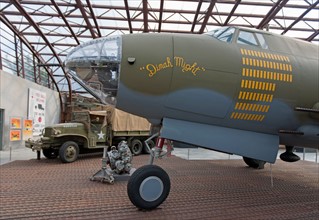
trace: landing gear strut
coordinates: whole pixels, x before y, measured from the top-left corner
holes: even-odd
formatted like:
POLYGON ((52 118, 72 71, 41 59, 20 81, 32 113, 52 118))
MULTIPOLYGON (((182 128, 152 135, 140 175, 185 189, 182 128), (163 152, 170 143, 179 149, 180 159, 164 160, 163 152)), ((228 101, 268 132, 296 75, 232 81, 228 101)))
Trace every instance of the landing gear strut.
MULTIPOLYGON (((171 145, 169 140, 159 137, 157 140, 156 146, 150 150, 150 164, 139 168, 133 173, 128 182, 127 188, 127 192, 130 200, 137 208, 145 210, 149 210, 157 208, 161 204, 165 201, 169 194, 170 190, 170 180, 168 174, 161 168, 159 166, 153 165, 154 158, 161 158, 165 156, 170 154, 173 149, 171 145), (166 140, 167 152, 163 152, 163 147, 166 140)), ((151 137, 150 139, 155 138, 151 137)))

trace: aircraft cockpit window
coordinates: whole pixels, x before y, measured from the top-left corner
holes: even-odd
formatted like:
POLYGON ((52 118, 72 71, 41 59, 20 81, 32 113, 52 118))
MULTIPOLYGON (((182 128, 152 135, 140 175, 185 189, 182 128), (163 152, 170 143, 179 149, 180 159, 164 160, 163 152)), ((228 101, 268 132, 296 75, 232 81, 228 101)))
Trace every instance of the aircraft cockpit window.
POLYGON ((245 31, 240 31, 238 36, 237 43, 247 45, 258 46, 258 43, 253 33, 245 31))
POLYGON ((122 39, 121 35, 116 37, 105 37, 86 42, 78 46, 71 51, 66 58, 64 64, 66 68, 75 80, 92 95, 104 103, 112 105, 116 105, 116 99, 119 82, 120 67, 122 46, 122 39))
POLYGON ((268 46, 262 34, 258 33, 256 33, 257 38, 260 44, 263 49, 268 49, 268 46))
POLYGON ((232 41, 235 30, 235 28, 229 27, 223 27, 207 33, 206 34, 211 36, 221 41, 227 42, 230 43, 232 41))

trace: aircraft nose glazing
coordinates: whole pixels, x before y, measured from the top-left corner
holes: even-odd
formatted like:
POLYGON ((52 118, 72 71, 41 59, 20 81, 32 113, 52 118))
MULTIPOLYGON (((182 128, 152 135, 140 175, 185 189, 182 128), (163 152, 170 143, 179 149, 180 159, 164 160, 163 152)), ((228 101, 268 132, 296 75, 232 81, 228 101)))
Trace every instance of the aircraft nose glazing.
POLYGON ((116 105, 116 97, 118 88, 121 57, 122 45, 122 39, 121 35, 116 37, 106 37, 93 40, 80 45, 73 49, 68 55, 65 61, 65 66, 69 72, 79 78, 91 92, 93 92, 95 97, 99 97, 101 101, 107 104, 116 105))

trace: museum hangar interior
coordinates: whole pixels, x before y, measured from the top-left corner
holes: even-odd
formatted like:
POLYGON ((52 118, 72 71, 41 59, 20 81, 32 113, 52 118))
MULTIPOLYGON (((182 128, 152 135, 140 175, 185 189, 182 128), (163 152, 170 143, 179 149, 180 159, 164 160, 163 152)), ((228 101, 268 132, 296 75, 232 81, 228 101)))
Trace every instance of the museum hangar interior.
MULTIPOLYGON (((10 163, 0 165, 0 219, 55 219, 59 218, 86 219, 102 218, 121 219, 311 219, 318 219, 319 181, 317 150, 309 152, 316 162, 301 160, 297 163, 286 163, 281 160, 296 160, 289 154, 274 164, 258 160, 245 162, 248 167, 235 155, 214 155, 211 160, 208 152, 197 148, 194 158, 190 160, 190 151, 176 150, 171 158, 163 154, 163 160, 147 155, 138 155, 154 146, 156 139, 150 139, 147 148, 142 142, 149 138, 145 133, 149 133, 149 123, 109 108, 96 91, 104 87, 91 81, 89 85, 70 72, 65 63, 69 54, 74 53, 79 45, 90 45, 91 40, 107 37, 116 41, 119 37, 137 34, 146 35, 150 33, 177 34, 184 36, 198 36, 209 33, 217 33, 215 29, 228 27, 239 35, 238 26, 244 30, 257 30, 254 38, 263 49, 268 49, 267 41, 264 45, 258 35, 264 31, 297 39, 315 45, 319 45, 319 0, 118 0, 41 0, 0 0, 0 148, 1 158, 10 150, 10 163), (81 145, 98 145, 100 139, 109 145, 121 143, 124 130, 133 137, 126 139, 134 157, 131 165, 132 154, 119 173, 126 169, 130 171, 132 165, 137 168, 147 164, 150 158, 167 171, 172 180, 172 190, 167 200, 160 198, 160 204, 148 206, 148 195, 141 187, 150 183, 143 181, 139 189, 142 202, 135 196, 134 191, 138 190, 133 183, 107 179, 108 185, 91 181, 106 167, 101 155, 89 156, 74 163, 74 142, 69 141, 61 146, 65 151, 43 151, 44 156, 49 159, 59 158, 63 161, 40 159, 39 153, 37 159, 11 161, 11 150, 25 149, 27 142, 48 132, 45 128, 53 125, 51 131, 55 136, 68 131, 81 133, 89 144, 81 139, 81 145), (101 129, 110 121, 109 117, 129 120, 131 128, 127 129, 127 124, 117 123, 117 131, 113 128, 111 137, 105 136, 108 128, 101 129), (82 117, 89 121, 82 122, 82 130, 74 128, 82 117), (150 212, 141 212, 140 209, 155 209, 150 212), (95 139, 90 136, 91 130, 96 135, 95 139), (70 149, 70 156, 63 156, 70 149), (110 138, 119 137, 112 142, 110 138), (88 116, 81 112, 89 112, 88 116)), ((267 90, 268 96, 254 97, 254 101, 272 102, 276 84, 269 80, 277 80, 287 84, 293 81, 292 66, 287 55, 273 53, 265 53, 252 49, 241 49, 242 62, 239 67, 244 77, 249 74, 248 65, 276 69, 277 73, 269 71, 263 75, 257 72, 257 77, 267 79, 261 83, 251 85, 252 80, 242 80, 242 88, 253 88, 267 90), (265 62, 259 63, 258 59, 265 56, 265 62)), ((181 67, 179 71, 191 73, 192 77, 207 70, 196 62, 186 63, 183 57, 166 57, 164 61, 140 67, 140 71, 148 70, 149 77, 174 67, 181 67)), ((257 104, 243 105, 237 102, 229 119, 262 122, 270 106, 257 104), (259 109, 260 114, 256 115, 238 112, 246 108, 259 109)), ((314 94, 317 98, 315 105, 307 108, 299 107, 295 110, 309 114, 313 124, 317 125, 319 107, 318 94, 314 94)), ((159 182, 162 195, 170 182, 163 177, 150 179, 159 182)), ((301 131, 282 130, 284 135, 304 135, 301 131)), ((291 50, 299 51, 301 44, 297 43, 291 50)), ((128 57, 128 65, 134 64, 135 58, 128 57)), ((247 100, 255 94, 246 92, 247 100)), ((314 128, 318 137, 317 127, 310 127, 305 130, 314 128)), ((168 152, 170 142, 165 142, 168 152)), ((154 42, 154 48, 160 48, 154 42)), ((80 75, 86 75, 78 69, 80 75)), ((245 94, 240 91, 239 96, 245 94)))
MULTIPOLYGON (((80 44, 99 37, 139 33, 186 33, 201 34, 221 26, 238 26, 268 30, 275 33, 297 38, 317 44, 319 40, 318 19, 318 1, 304 0, 299 1, 283 0, 256 1, 242 0, 227 1, 213 0, 190 0, 182 1, 160 0, 113 1, 77 0, 72 1, 64 0, 36 1, 0 0, 0 7, 0 26, 0 45, 1 49, 0 58, 1 79, 0 112, 0 149, 9 149, 10 137, 10 119, 18 118, 22 121, 29 119, 37 121, 31 113, 29 96, 32 89, 45 94, 45 117, 38 126, 43 126, 70 120, 70 111, 79 103, 83 103, 83 97, 87 97, 88 92, 68 74, 63 64, 68 53, 75 47, 80 44)), ((21 136, 21 141, 15 141, 10 144, 14 148, 22 145, 23 140, 27 139, 29 135, 21 136)), ((91 100, 87 102, 95 102, 91 100)))

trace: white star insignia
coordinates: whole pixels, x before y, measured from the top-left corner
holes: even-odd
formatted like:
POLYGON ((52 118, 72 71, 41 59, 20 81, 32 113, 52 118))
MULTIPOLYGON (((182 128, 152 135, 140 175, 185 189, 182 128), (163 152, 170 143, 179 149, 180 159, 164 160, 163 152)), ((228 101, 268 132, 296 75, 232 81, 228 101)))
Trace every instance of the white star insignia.
POLYGON ((101 130, 100 133, 96 134, 98 135, 98 139, 104 139, 104 135, 105 135, 101 130))

